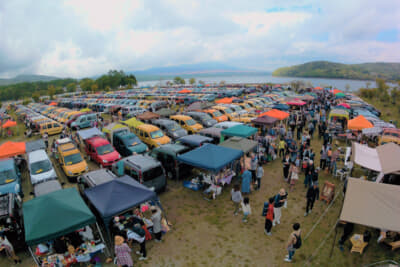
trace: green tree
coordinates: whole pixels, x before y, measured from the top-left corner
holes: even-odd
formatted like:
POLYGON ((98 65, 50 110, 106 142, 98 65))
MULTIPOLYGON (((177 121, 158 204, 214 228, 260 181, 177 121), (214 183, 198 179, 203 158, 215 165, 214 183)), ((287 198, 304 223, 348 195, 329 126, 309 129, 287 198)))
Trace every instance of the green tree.
POLYGON ((91 91, 92 87, 92 86, 94 83, 95 82, 91 79, 89 78, 85 78, 81 80, 79 84, 80 84, 81 89, 84 91, 91 91))
POLYGON ((174 83, 178 85, 179 84, 185 84, 185 80, 182 78, 178 76, 177 75, 174 79, 174 83))
POLYGON ((91 86, 91 91, 93 92, 97 92, 98 91, 98 87, 97 83, 93 83, 91 86))
POLYGON ((77 87, 76 83, 71 83, 66 86, 68 92, 75 92, 77 87))
POLYGON ((195 84, 196 81, 195 78, 190 78, 189 82, 191 85, 195 84))
POLYGON ((40 93, 39 92, 35 92, 32 94, 32 98, 35 102, 39 102, 40 97, 40 93))
POLYGON ((49 85, 48 88, 48 94, 51 100, 52 98, 53 100, 55 93, 56 95, 56 87, 55 89, 54 85, 49 85))

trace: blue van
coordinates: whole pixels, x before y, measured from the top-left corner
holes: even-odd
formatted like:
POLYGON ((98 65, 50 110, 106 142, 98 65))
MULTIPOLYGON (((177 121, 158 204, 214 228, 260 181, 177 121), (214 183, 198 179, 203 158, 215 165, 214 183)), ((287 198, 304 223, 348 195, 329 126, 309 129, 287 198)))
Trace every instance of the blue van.
POLYGON ((77 118, 74 122, 71 123, 71 128, 74 129, 82 129, 86 128, 93 127, 94 122, 97 121, 97 115, 94 113, 91 113, 87 114, 83 114, 77 118))
POLYGON ((14 159, 10 158, 6 159, 4 159, 0 160, 0 195, 8 193, 13 193, 22 195, 21 186, 21 175, 17 167, 14 159))

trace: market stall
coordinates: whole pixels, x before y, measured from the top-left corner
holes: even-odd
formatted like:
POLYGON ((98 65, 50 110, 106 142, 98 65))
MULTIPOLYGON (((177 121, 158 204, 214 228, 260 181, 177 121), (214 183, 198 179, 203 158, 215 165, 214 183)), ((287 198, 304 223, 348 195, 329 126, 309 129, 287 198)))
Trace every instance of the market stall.
POLYGON ((271 117, 275 118, 279 120, 283 120, 287 118, 290 114, 286 112, 276 109, 272 109, 268 111, 260 114, 258 117, 268 116, 271 117))
POLYGON ((246 154, 252 151, 254 151, 258 144, 258 142, 245 138, 239 137, 232 137, 219 144, 219 146, 230 148, 243 151, 244 154, 246 154))
POLYGON ((0 159, 12 157, 17 155, 21 155, 26 153, 26 146, 25 142, 16 142, 8 141, 0 145, 0 159))
POLYGON ((72 263, 81 262, 88 262, 98 253, 102 252, 105 247, 105 243, 99 230, 99 239, 95 239, 92 233, 92 238, 88 237, 79 239, 80 235, 77 230, 84 232, 92 232, 92 228, 85 228, 90 225, 94 225, 98 228, 95 217, 86 205, 75 188, 69 188, 50 193, 33 199, 23 204, 23 210, 25 233, 25 239, 30 252, 36 263, 40 266, 44 266, 47 264, 59 264, 59 266, 67 266, 72 263), (36 246, 36 250, 32 251, 32 246, 36 246), (63 245, 58 246, 59 242, 63 245))
POLYGON ((206 144, 198 148, 178 156, 178 160, 186 164, 205 171, 209 173, 201 173, 197 178, 184 182, 184 186, 193 189, 199 189, 203 187, 208 187, 204 192, 209 197, 215 199, 215 197, 221 193, 222 189, 221 185, 230 184, 232 179, 235 174, 232 169, 232 163, 242 157, 243 152, 239 150, 215 145, 213 144, 206 144))
POLYGON ((360 131, 367 128, 372 128, 373 126, 373 124, 366 119, 363 115, 360 115, 355 118, 348 121, 347 124, 347 128, 350 130, 356 130, 360 131))
POLYGON ((278 120, 277 118, 271 117, 266 115, 264 116, 258 117, 252 120, 251 123, 252 123, 254 127, 261 129, 261 134, 264 135, 267 130, 267 128, 270 128, 274 126, 274 125, 278 120))
POLYGON ((237 125, 223 130, 222 132, 221 130, 221 143, 222 141, 223 143, 225 135, 227 137, 235 137, 233 136, 247 138, 252 136, 257 132, 257 128, 252 127, 244 125, 237 125))

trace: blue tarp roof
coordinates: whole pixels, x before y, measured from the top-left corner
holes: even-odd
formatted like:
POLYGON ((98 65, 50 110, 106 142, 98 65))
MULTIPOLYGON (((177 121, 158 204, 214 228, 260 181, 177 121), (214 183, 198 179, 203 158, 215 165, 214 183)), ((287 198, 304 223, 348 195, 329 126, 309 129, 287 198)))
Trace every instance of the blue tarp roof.
POLYGON ((149 200, 156 200, 157 196, 156 193, 127 175, 85 190, 85 194, 89 200, 97 210, 101 216, 107 227, 113 216, 117 215, 149 200))
POLYGON ((239 150, 219 146, 212 144, 206 144, 202 146, 184 154, 178 155, 177 159, 182 162, 192 166, 211 171, 217 172, 235 160, 240 158, 243 154, 243 152, 239 150))
POLYGON ((289 110, 290 108, 288 105, 284 104, 275 104, 271 107, 274 109, 285 110, 289 110))

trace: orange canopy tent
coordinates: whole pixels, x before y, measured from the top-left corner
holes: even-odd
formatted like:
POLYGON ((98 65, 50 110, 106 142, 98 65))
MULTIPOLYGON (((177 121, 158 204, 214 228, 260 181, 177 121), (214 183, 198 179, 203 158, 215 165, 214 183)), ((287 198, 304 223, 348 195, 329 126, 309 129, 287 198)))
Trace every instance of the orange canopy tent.
POLYGON ((274 109, 273 109, 259 115, 258 117, 267 116, 279 119, 279 120, 283 120, 289 117, 289 113, 280 110, 274 109))
POLYGON ((353 130, 361 130, 367 128, 372 128, 373 126, 373 124, 366 119, 363 115, 360 115, 355 118, 348 121, 348 129, 353 130))
POLYGON ((26 151, 26 147, 25 142, 16 142, 8 141, 0 145, 0 159, 2 158, 6 158, 18 155, 24 154, 26 151))
POLYGON ((18 124, 16 122, 11 120, 7 120, 2 126, 3 129, 15 126, 18 124))
POLYGON ((180 94, 185 93, 191 93, 192 91, 187 89, 183 89, 181 90, 177 93, 182 93, 180 94))
POLYGON ((48 105, 51 106, 57 106, 57 102, 52 102, 48 105))
POLYGON ((313 88, 315 89, 313 90, 323 90, 323 88, 318 86, 313 88))
POLYGON ((343 93, 341 90, 337 89, 333 89, 333 94, 342 93, 343 93))
POLYGON ((231 104, 234 98, 221 98, 223 99, 216 100, 215 103, 222 104, 231 104))

